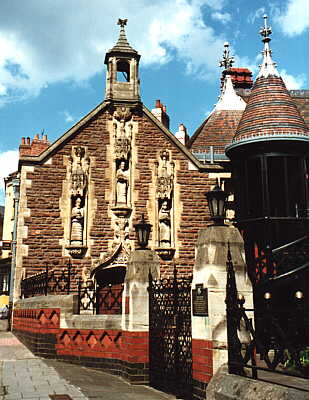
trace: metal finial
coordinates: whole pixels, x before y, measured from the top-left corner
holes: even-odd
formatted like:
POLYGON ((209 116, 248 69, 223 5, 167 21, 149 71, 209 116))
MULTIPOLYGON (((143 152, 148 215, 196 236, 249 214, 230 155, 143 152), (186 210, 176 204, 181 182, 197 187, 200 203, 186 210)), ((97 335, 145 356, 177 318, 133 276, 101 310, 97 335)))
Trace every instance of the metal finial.
POLYGON ((117 24, 118 26, 119 24, 121 28, 124 28, 125 25, 126 27, 127 23, 127 19, 120 19, 119 17, 117 24))
POLYGON ((259 33, 260 33, 263 38, 263 42, 272 40, 269 37, 272 33, 271 27, 267 25, 267 22, 268 16, 266 15, 263 16, 264 20, 264 27, 261 28, 259 33))
POLYGON ((234 62, 234 57, 230 55, 229 47, 229 43, 225 41, 224 46, 223 57, 221 61, 219 62, 219 66, 222 67, 226 70, 231 68, 234 62))

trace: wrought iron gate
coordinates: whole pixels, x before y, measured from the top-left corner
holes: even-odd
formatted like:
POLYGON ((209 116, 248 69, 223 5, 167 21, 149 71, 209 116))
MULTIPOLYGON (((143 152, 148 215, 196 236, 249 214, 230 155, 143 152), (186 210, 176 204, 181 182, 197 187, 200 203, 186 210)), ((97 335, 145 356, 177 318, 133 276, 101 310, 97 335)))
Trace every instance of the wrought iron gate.
POLYGON ((192 344, 191 321, 191 284, 192 278, 187 278, 177 279, 176 270, 174 268, 174 277, 169 279, 153 280, 151 275, 149 281, 149 302, 150 346, 149 350, 150 358, 150 385, 158 389, 175 395, 180 398, 188 400, 192 398, 192 344))

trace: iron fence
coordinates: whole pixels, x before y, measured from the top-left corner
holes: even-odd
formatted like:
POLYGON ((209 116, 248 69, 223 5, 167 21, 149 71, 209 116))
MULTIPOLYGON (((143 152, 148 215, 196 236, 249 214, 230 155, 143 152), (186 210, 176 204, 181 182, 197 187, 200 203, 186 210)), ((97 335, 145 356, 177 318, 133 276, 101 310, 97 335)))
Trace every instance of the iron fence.
MULTIPOLYGON (((255 309, 245 309, 243 296, 237 293, 235 274, 230 249, 228 249, 227 268, 226 302, 227 312, 228 358, 229 372, 237 375, 248 376, 254 379, 268 380, 281 384, 287 384, 285 379, 277 378, 280 374, 296 377, 309 378, 309 329, 308 302, 301 290, 295 290, 302 281, 307 281, 309 274, 308 268, 304 268, 293 275, 292 282, 288 282, 278 288, 274 283, 269 282, 265 285, 255 287, 255 309), (292 293, 287 292, 288 287, 292 293), (286 301, 282 301, 283 296, 286 301)), ((306 384, 303 390, 309 390, 309 385, 306 384)), ((292 386, 298 384, 293 381, 292 386)), ((291 275, 285 275, 288 279, 291 275)))
POLYGON ((114 314, 112 315, 122 314, 122 297, 124 286, 123 284, 116 284, 114 285, 110 284, 103 287, 94 287, 93 282, 89 281, 86 285, 83 285, 80 278, 78 286, 78 301, 77 314, 85 313, 100 314, 114 314))
POLYGON ((66 269, 56 270, 54 269, 50 270, 48 264, 45 268, 45 271, 26 278, 21 281, 21 298, 25 298, 37 296, 42 296, 50 294, 69 294, 72 292, 71 283, 72 273, 71 262, 69 261, 66 269))

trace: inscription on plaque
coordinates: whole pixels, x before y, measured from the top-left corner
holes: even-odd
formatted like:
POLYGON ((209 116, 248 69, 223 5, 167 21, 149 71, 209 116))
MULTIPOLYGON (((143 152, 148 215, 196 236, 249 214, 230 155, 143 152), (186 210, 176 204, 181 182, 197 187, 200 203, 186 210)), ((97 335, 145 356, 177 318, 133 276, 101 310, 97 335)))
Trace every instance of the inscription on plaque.
POLYGON ((207 288, 203 288, 203 284, 196 284, 194 289, 192 290, 193 304, 193 316, 208 316, 208 293, 207 288))

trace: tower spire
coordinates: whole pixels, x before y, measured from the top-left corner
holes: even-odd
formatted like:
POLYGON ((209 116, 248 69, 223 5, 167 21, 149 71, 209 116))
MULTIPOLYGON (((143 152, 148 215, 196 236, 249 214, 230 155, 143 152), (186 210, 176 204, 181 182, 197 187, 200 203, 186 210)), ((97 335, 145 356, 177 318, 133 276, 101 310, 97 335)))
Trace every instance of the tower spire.
POLYGON ((263 15, 264 21, 264 25, 261 29, 259 33, 263 37, 262 41, 264 44, 264 48, 262 52, 263 56, 263 61, 260 67, 260 70, 258 75, 257 78, 262 77, 267 77, 271 75, 280 77, 280 75, 276 68, 276 63, 273 61, 271 56, 272 52, 270 48, 269 44, 271 40, 270 36, 272 33, 271 27, 267 24, 268 15, 263 15))
POLYGON ((222 60, 219 61, 219 66, 224 68, 224 70, 229 70, 232 66, 234 62, 235 61, 233 56, 230 56, 229 43, 227 42, 224 43, 224 48, 222 60))
POLYGON ((221 61, 219 61, 219 66, 224 68, 225 75, 222 84, 221 89, 221 93, 218 101, 214 109, 215 110, 244 110, 246 105, 245 101, 241 97, 237 95, 233 86, 232 80, 229 69, 230 70, 234 62, 234 57, 230 55, 229 47, 229 43, 225 41, 224 46, 223 57, 221 61))

